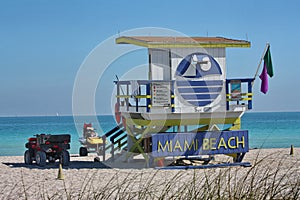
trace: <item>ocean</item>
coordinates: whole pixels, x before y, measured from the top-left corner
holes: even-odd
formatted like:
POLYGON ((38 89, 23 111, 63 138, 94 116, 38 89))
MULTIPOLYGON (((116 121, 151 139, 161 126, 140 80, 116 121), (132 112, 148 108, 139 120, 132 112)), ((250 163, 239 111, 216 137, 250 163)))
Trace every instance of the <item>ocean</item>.
MULTIPOLYGON (((71 134, 71 145, 70 154, 77 154, 80 146, 78 140, 82 133, 83 122, 92 122, 100 135, 116 126, 116 124, 113 116, 106 115, 104 116, 97 116, 96 120, 89 117, 83 117, 76 118, 75 123, 72 116, 49 116, 27 117, 0 117, 0 156, 18 156, 23 155, 25 148, 25 144, 28 138, 36 134, 46 133, 47 134, 71 134)), ((250 148, 289 148, 292 144, 296 147, 300 147, 300 112, 281 112, 259 113, 249 113, 245 113, 242 119, 242 130, 249 130, 249 142, 250 148)))

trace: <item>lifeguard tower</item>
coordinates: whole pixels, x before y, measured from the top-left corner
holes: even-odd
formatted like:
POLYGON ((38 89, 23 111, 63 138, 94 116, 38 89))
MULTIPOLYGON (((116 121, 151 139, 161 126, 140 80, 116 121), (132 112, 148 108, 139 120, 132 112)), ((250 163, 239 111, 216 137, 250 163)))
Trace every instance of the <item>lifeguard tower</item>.
POLYGON ((248 130, 241 130, 241 117, 245 111, 252 109, 252 78, 246 78, 228 79, 226 75, 226 48, 250 48, 250 42, 243 40, 238 40, 219 37, 157 37, 123 36, 116 39, 117 44, 142 46, 148 49, 149 66, 145 71, 148 75, 148 80, 121 80, 115 81, 117 90, 115 109, 116 120, 119 125, 104 135, 109 138, 112 144, 104 149, 111 148, 113 158, 115 149, 127 147, 127 159, 135 153, 142 154, 148 166, 154 165, 156 161, 160 161, 167 157, 194 157, 206 155, 224 154, 233 157, 233 161, 230 165, 247 165, 241 161, 248 150, 248 130))

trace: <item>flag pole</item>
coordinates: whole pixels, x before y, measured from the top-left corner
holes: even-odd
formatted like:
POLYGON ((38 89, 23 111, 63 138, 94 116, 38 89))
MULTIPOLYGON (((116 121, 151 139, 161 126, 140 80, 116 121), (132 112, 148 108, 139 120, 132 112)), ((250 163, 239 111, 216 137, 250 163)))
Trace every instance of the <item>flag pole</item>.
POLYGON ((261 66, 262 60, 263 60, 265 55, 267 51, 270 46, 270 44, 268 43, 266 43, 266 46, 263 53, 258 66, 256 72, 254 76, 254 79, 252 82, 252 88, 254 84, 254 81, 255 81, 257 76, 258 76, 259 70, 261 66))

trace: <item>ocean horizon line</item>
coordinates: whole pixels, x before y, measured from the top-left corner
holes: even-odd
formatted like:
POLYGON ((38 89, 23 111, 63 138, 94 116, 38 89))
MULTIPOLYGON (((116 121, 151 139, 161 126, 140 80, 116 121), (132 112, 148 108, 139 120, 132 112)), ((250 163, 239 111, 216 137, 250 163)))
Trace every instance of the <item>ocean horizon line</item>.
MULTIPOLYGON (((95 115, 87 115, 89 114, 83 115, 66 114, 58 115, 54 114, 46 115, 42 115, 38 114, 36 115, 0 115, 1 119, 3 117, 9 117, 13 118, 22 117, 74 117, 72 116, 81 117, 88 117, 95 116, 95 115)), ((244 114, 259 113, 300 113, 300 111, 249 111, 244 114)), ((97 117, 98 116, 113 116, 113 114, 109 114, 105 113, 103 114, 96 114, 97 117)))
MULTIPOLYGON (((58 115, 54 115, 50 114, 52 115, 0 115, 0 119, 2 117, 9 117, 13 118, 22 117, 59 117, 57 118, 62 117, 74 117, 72 116, 81 117, 88 117, 93 116, 95 115, 80 115, 64 114, 60 115, 56 116, 58 115)), ((113 114, 97 114, 96 116, 113 116, 113 114)))

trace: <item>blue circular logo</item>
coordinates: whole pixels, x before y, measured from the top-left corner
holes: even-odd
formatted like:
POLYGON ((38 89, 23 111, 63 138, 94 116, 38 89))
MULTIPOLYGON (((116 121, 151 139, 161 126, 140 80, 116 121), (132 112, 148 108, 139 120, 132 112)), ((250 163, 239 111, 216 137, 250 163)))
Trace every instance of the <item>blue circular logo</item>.
POLYGON ((220 94, 222 90, 223 86, 223 80, 219 78, 222 73, 221 68, 216 60, 211 56, 207 54, 203 53, 194 53, 185 57, 179 64, 176 70, 175 74, 177 91, 180 95, 184 101, 191 105, 199 107, 208 105, 212 103, 220 94))

